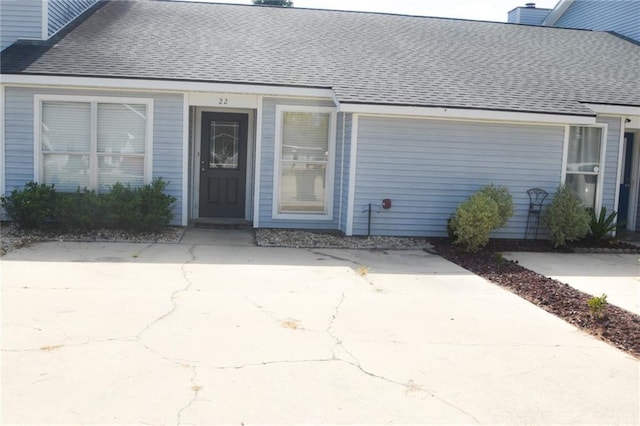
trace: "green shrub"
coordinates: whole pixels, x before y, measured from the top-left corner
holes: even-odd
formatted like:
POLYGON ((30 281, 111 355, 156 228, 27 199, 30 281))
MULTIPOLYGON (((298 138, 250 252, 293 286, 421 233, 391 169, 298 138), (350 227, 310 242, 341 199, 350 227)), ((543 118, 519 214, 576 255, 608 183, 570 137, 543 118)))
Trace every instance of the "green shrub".
POLYGON ((553 200, 544 210, 541 217, 541 223, 549 232, 551 240, 556 247, 566 245, 566 243, 583 237, 589 232, 589 225, 590 219, 589 214, 576 194, 568 187, 561 185, 557 190, 553 200))
POLYGON ((481 189, 480 191, 488 196, 497 203, 498 208, 498 212, 500 219, 500 223, 498 227, 502 227, 506 226, 508 221, 513 215, 514 209, 512 197, 507 188, 503 186, 495 186, 492 184, 481 189))
POLYGON ((158 178, 148 185, 138 188, 138 194, 140 201, 141 216, 144 224, 140 226, 141 229, 154 230, 162 226, 168 225, 174 216, 172 208, 177 198, 167 195, 164 193, 168 183, 158 178))
POLYGON ((21 229, 42 228, 45 224, 53 219, 56 195, 56 193, 53 185, 39 184, 34 182, 30 182, 25 185, 24 189, 14 189, 9 196, 2 197, 2 204, 11 220, 16 222, 21 229))
POLYGON ((605 240, 610 238, 610 234, 620 225, 614 221, 617 216, 617 212, 613 211, 608 216, 606 207, 602 207, 599 214, 596 217, 595 209, 589 207, 588 211, 590 216, 589 231, 589 237, 594 240, 599 241, 605 240))
POLYGON ((606 306, 608 305, 607 299, 607 295, 603 293, 602 296, 598 297, 597 296, 590 298, 587 302, 592 316, 597 319, 604 319, 606 306))
POLYGON ((156 230, 162 226, 168 225, 173 216, 172 206, 175 202, 176 198, 163 193, 168 183, 158 178, 151 183, 135 189, 117 182, 108 193, 104 195, 104 203, 106 207, 105 220, 107 226, 132 231, 148 232, 156 230))
POLYGON ((55 223, 60 228, 68 231, 72 230, 83 231, 102 227, 104 224, 104 204, 101 197, 96 194, 95 191, 83 190, 78 189, 76 193, 57 193, 55 209, 55 223))
POLYGON ((483 192, 477 192, 461 204, 456 211, 450 224, 456 237, 455 243, 464 245, 466 250, 470 252, 477 252, 480 248, 488 243, 491 231, 498 228, 501 222, 498 205, 490 196, 483 192))

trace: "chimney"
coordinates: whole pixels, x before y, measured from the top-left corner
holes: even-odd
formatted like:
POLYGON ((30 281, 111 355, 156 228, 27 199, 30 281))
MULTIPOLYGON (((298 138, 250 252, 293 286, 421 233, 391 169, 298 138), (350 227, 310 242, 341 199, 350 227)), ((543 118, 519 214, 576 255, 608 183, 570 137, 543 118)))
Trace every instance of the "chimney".
POLYGON ((534 8, 536 7, 536 3, 527 3, 524 5, 528 8, 534 8))

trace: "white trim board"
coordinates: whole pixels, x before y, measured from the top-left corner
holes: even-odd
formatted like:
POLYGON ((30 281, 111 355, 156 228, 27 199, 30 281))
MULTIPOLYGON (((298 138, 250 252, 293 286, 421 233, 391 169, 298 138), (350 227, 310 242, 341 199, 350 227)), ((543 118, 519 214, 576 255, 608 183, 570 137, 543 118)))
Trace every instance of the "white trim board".
POLYGON ((141 90, 181 91, 228 93, 271 96, 283 96, 304 97, 333 99, 333 93, 332 89, 316 88, 269 86, 246 84, 182 81, 132 79, 58 76, 42 76, 7 74, 2 74, 2 84, 12 85, 47 86, 66 86, 74 88, 126 89, 141 90))
POLYGON ((355 113, 352 117, 352 125, 350 158, 349 173, 348 201, 347 205, 348 211, 347 211, 346 236, 352 236, 353 234, 354 210, 355 202, 356 176, 357 160, 357 148, 358 136, 359 116, 355 113))
POLYGON ((442 118, 479 121, 518 122, 564 125, 591 125, 596 123, 596 116, 563 115, 536 113, 483 110, 452 108, 428 107, 394 106, 359 104, 339 104, 338 112, 358 113, 364 115, 377 115, 434 118, 442 118))
POLYGON ((260 206, 260 195, 261 175, 262 153, 262 136, 263 114, 263 99, 260 95, 258 99, 256 114, 255 154, 254 185, 253 216, 253 228, 259 228, 260 212, 259 210, 260 206))
POLYGON ((584 103, 583 105, 594 111, 596 113, 600 115, 623 115, 640 116, 640 107, 632 106, 625 106, 602 104, 598 104, 584 103))
POLYGON ((188 199, 189 201, 188 190, 189 175, 188 173, 189 169, 188 165, 189 161, 189 114, 190 108, 189 97, 189 93, 185 93, 183 97, 183 113, 182 117, 183 121, 182 132, 183 130, 182 163, 182 208, 181 206, 182 215, 181 226, 188 226, 188 199))

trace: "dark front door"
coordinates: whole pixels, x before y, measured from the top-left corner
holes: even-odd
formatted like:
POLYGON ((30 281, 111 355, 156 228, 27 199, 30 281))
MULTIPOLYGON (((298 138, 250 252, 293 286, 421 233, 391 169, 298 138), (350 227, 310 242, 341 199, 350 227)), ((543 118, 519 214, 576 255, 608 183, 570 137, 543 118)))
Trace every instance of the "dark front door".
POLYGON ((202 116, 202 129, 200 173, 200 192, 199 217, 232 218, 245 218, 245 205, 248 115, 244 114, 222 113, 214 113, 204 112, 202 116))
POLYGON ((633 142, 634 142, 632 133, 624 133, 624 167, 622 180, 620 186, 619 194, 618 215, 617 217, 620 228, 625 228, 628 218, 629 202, 631 185, 633 162, 633 142))

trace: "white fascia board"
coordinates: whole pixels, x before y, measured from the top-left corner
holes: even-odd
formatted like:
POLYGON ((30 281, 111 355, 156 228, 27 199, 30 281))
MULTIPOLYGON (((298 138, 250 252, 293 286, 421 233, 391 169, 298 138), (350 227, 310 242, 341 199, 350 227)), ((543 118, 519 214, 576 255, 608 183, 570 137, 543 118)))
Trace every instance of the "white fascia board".
POLYGON ((122 89, 140 90, 211 92, 246 94, 250 94, 266 96, 293 96, 297 97, 334 98, 332 89, 259 85, 245 84, 181 81, 133 79, 57 76, 2 74, 2 84, 11 85, 48 86, 61 86, 85 88, 122 89))
POLYGON ((556 22, 562 17, 569 7, 573 4, 574 0, 560 0, 559 2, 549 14, 543 21, 541 24, 543 26, 548 26, 550 27, 555 26, 556 22))
POLYGON ((432 107, 395 106, 381 105, 357 104, 343 104, 338 105, 338 112, 342 112, 372 115, 385 115, 415 117, 451 119, 463 120, 484 121, 528 122, 561 125, 589 125, 596 124, 596 116, 562 115, 538 113, 517 112, 484 110, 452 108, 432 107))
POLYGON ((624 106, 605 104, 597 104, 585 103, 581 104, 593 111, 599 115, 629 116, 640 116, 640 107, 636 106, 624 106))

